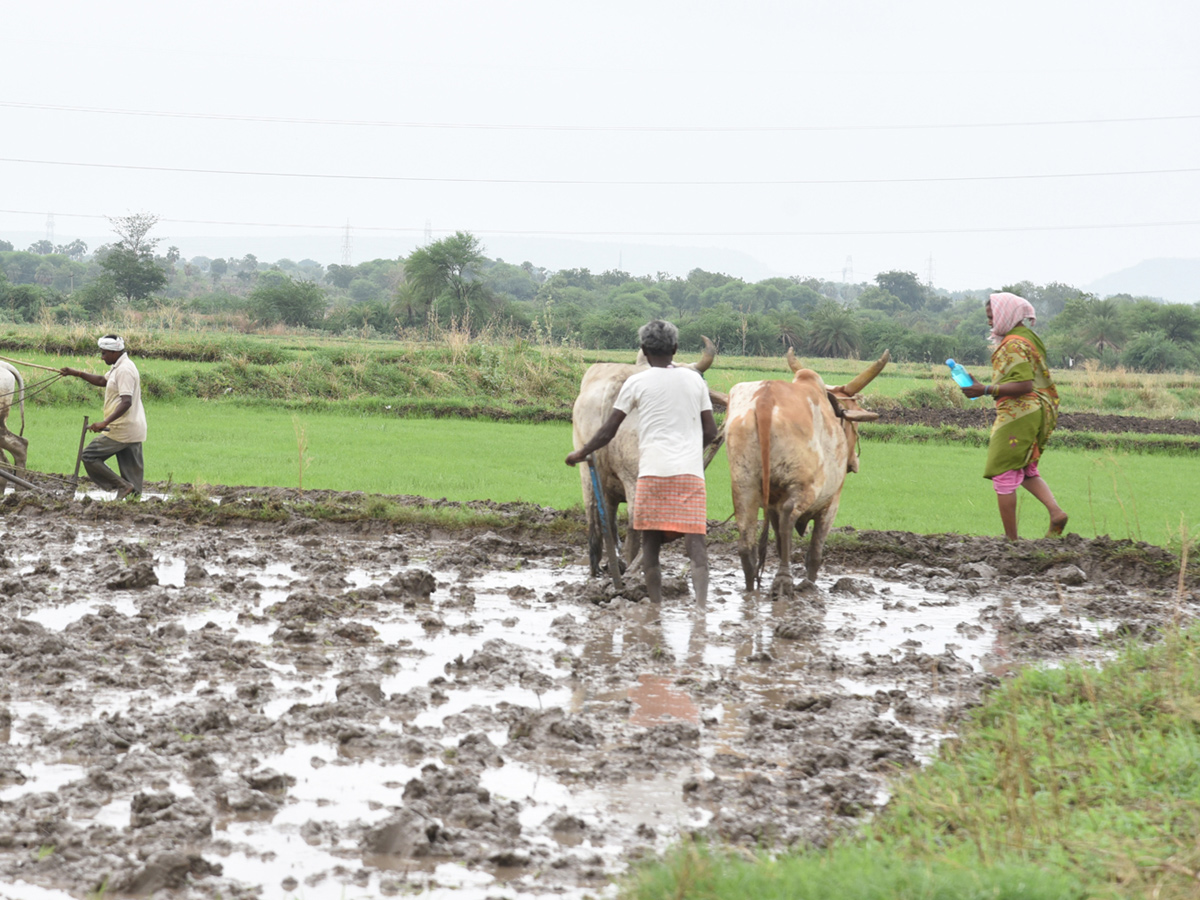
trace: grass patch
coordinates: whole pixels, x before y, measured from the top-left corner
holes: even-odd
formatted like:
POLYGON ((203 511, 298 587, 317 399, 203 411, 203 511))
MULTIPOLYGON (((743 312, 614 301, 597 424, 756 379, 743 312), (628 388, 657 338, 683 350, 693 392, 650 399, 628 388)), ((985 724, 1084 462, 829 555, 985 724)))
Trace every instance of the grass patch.
POLYGON ((1077 663, 1053 670, 1027 669, 990 696, 929 767, 897 783, 891 802, 863 833, 822 852, 745 857, 689 845, 679 848, 664 861, 635 871, 621 893, 626 900, 669 898, 820 897, 858 898, 999 897, 1195 897, 1200 870, 1200 630, 1170 630, 1157 645, 1130 643, 1112 663, 1099 669, 1077 663))
MULTIPOLYGON (((240 356, 258 363, 268 364, 281 361, 288 355, 278 342, 260 337, 213 331, 185 332, 141 329, 123 331, 127 343, 139 358, 203 361, 212 361, 240 356)), ((29 354, 48 356, 77 355, 98 358, 97 339, 102 332, 98 328, 77 325, 47 328, 39 326, 9 327, 0 336, 0 355, 22 354, 31 361, 39 361, 29 354)))
POLYGON ((839 848, 836 852, 777 856, 763 851, 751 856, 690 843, 671 852, 661 864, 640 869, 620 893, 622 900, 828 900, 1034 900, 1072 900, 1083 896, 1079 883, 1066 874, 1052 873, 1030 863, 991 866, 981 870, 948 861, 930 861, 895 858, 866 848, 839 848))
MULTIPOLYGON (((848 475, 836 524, 862 529, 910 531, 920 533, 998 534, 1000 530, 995 493, 983 475, 984 449, 970 442, 884 443, 863 440, 860 473, 848 475)), ((1052 448, 1038 466, 1071 520, 1067 530, 1087 537, 1108 536, 1166 545, 1182 519, 1194 531, 1200 523, 1200 486, 1188 474, 1195 461, 1186 455, 1099 453, 1083 450, 1052 448)), ((1044 508, 1024 490, 1017 490, 1019 533, 1024 538, 1043 537, 1048 524, 1044 508)))
MULTIPOLYGON (((295 405, 361 403, 378 410, 407 407, 419 412, 422 404, 498 410, 502 413, 569 420, 570 409, 586 367, 573 351, 514 343, 502 345, 472 344, 466 347, 389 344, 381 346, 347 347, 318 347, 303 353, 291 351, 268 354, 272 359, 258 359, 263 355, 234 345, 225 354, 208 357, 145 357, 133 343, 133 356, 142 374, 145 400, 227 399, 295 405)), ((91 387, 76 379, 66 379, 38 393, 32 402, 39 405, 79 403, 91 387)), ((22 360, 55 367, 70 366, 99 373, 105 368, 93 352, 76 355, 26 354, 22 360)), ((26 374, 31 383, 42 378, 42 371, 26 374)))
MULTIPOLYGON (((245 401, 295 404, 374 404, 419 415, 432 410, 461 410, 467 414, 532 421, 568 420, 581 377, 591 362, 634 362, 635 351, 586 351, 568 346, 538 344, 493 334, 470 336, 459 330, 445 330, 426 341, 335 337, 324 333, 260 334, 133 327, 124 333, 143 376, 143 395, 152 400, 237 398, 245 401)), ((1157 375, 1082 369, 1055 372, 1065 410, 1180 418, 1200 417, 1200 375, 1157 375)), ((867 407, 971 408, 940 364, 890 363, 867 389, 867 407)), ((95 344, 96 330, 82 327, 9 326, 0 336, 0 354, 39 364, 103 371, 95 344)), ((705 377, 714 389, 725 392, 739 382, 793 377, 783 357, 743 357, 719 355, 705 377)), ((831 385, 847 382, 867 365, 861 360, 804 358, 802 363, 815 369, 831 385)), ((80 402, 89 387, 74 379, 51 386, 31 401, 39 405, 80 402)), ((677 358, 687 363, 700 358, 700 348, 685 348, 677 358)), ((31 383, 43 377, 41 372, 25 372, 31 383)))
POLYGON ((1096 888, 1111 886, 1140 895, 1194 896, 1200 853, 1195 837, 1200 831, 1200 696, 1200 631, 1169 633, 1160 645, 1129 644, 1118 660, 1098 671, 1083 665, 1024 672, 988 702, 959 740, 947 745, 939 762, 900 788, 874 832, 881 842, 900 842, 913 853, 956 851, 983 864, 1014 858, 1033 859, 1073 873, 1096 888))

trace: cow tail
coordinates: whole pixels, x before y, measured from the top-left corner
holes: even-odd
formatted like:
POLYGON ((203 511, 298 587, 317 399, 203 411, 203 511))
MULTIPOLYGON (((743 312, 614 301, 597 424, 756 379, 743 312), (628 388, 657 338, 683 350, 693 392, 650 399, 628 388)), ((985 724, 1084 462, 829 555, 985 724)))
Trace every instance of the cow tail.
POLYGON ((758 442, 760 447, 762 474, 762 497, 764 510, 769 509, 770 499, 770 429, 774 403, 773 394, 763 386, 759 390, 756 398, 755 412, 758 442))

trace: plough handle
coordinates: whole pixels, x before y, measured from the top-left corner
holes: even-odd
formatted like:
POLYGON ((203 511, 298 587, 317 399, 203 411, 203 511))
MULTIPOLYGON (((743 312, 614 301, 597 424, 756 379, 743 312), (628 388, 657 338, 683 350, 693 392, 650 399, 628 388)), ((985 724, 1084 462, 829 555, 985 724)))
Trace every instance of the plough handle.
POLYGON ((75 466, 71 484, 73 493, 77 488, 79 480, 79 472, 84 445, 89 425, 89 417, 85 415, 83 418, 83 425, 81 433, 75 466))

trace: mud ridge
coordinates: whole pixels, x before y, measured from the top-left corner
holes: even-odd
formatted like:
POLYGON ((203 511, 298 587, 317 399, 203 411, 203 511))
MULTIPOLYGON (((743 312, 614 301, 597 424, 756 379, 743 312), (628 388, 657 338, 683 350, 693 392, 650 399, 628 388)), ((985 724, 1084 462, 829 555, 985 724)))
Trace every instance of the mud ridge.
MULTIPOLYGON (((1148 435, 1200 436, 1200 420, 1191 419, 1158 418, 1062 412, 1058 417, 1057 429, 1097 433, 1126 433, 1148 435)), ((880 421, 900 425, 921 425, 934 427, 951 426, 963 428, 990 428, 995 416, 994 409, 982 406, 969 409, 902 408, 882 410, 880 421)))

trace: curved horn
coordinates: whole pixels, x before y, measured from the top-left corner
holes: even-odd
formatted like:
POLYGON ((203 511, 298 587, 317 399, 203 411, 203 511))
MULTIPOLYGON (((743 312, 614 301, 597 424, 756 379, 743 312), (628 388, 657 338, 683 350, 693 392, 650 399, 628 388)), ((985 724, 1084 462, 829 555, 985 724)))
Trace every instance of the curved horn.
POLYGON ((696 363, 694 367, 697 372, 703 373, 709 368, 714 360, 717 353, 717 349, 714 343, 706 336, 701 335, 704 344, 704 348, 701 359, 696 363))
POLYGON ((890 352, 886 349, 879 359, 839 390, 848 396, 852 396, 861 392, 882 370, 890 359, 890 352))
POLYGON ((796 358, 792 347, 790 345, 787 350, 786 359, 788 364, 793 373, 800 371, 803 367, 801 362, 796 358))

